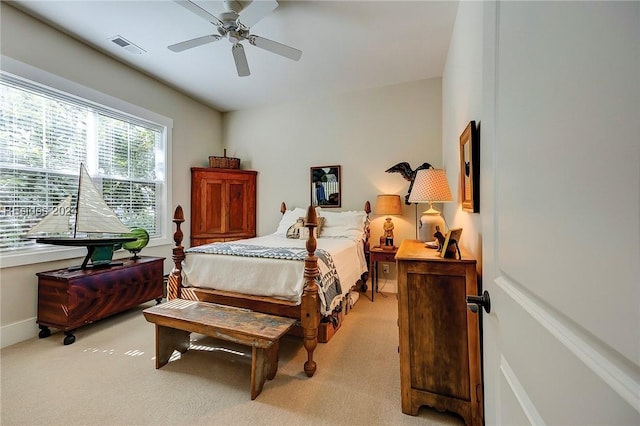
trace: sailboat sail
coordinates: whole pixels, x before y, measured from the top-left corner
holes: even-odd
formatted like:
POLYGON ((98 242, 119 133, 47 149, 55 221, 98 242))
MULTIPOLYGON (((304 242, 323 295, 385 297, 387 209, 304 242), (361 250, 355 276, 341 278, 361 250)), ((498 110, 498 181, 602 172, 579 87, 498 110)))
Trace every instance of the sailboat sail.
POLYGON ((70 219, 71 205, 72 196, 69 195, 59 204, 46 215, 41 221, 28 231, 27 236, 32 236, 41 233, 64 233, 68 234, 70 231, 70 227, 69 223, 70 219))
MULTIPOLYGON (((77 232, 84 233, 128 234, 130 230, 125 226, 106 203, 97 189, 84 165, 81 164, 79 180, 79 186, 75 209, 75 227, 70 238, 75 240, 77 232)), ((65 199, 27 233, 27 237, 32 237, 42 233, 57 234, 64 234, 68 236, 71 231, 70 221, 73 210, 71 206, 72 195, 65 199)))
POLYGON ((106 203, 91 179, 86 168, 82 164, 79 186, 77 212, 75 228, 76 232, 97 233, 127 233, 131 231, 125 226, 106 203))

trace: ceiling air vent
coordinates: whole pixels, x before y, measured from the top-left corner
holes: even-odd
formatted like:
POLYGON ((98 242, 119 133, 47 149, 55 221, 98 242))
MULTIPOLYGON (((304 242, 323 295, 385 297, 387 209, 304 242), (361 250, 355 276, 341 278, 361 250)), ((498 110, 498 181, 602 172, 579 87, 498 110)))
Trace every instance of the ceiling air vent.
POLYGON ((111 38, 110 39, 112 42, 130 52, 130 53, 137 54, 141 54, 145 52, 144 50, 122 37, 118 35, 111 38))

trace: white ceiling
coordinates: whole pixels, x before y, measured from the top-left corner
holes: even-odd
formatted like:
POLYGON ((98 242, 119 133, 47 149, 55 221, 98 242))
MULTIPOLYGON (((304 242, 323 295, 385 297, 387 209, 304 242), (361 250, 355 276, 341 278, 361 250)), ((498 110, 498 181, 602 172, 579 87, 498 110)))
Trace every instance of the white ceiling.
MULTIPOLYGON (((178 53, 168 50, 167 46, 196 37, 217 33, 216 27, 171 0, 77 1, 41 1, 19 0, 12 4, 119 60, 221 111, 231 111, 296 99, 309 99, 442 76, 443 69, 458 5, 457 1, 315 1, 309 0, 297 1, 279 0, 280 5, 251 28, 251 33, 303 50, 301 61, 295 62, 243 42, 251 73, 249 77, 238 77, 231 52, 231 44, 225 39, 178 53), (132 54, 110 41, 115 36, 120 36, 144 50, 142 54, 132 54)), ((197 4, 216 16, 225 9, 222 1, 195 0, 197 4)))

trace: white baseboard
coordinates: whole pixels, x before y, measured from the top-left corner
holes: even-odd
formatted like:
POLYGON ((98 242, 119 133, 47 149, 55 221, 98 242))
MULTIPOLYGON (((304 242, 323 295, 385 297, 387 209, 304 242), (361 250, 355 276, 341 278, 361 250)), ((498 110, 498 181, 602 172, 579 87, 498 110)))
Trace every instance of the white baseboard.
POLYGON ((385 293, 397 293, 397 280, 395 279, 386 279, 382 278, 378 280, 378 290, 381 291, 385 293))
POLYGON ((38 335, 38 329, 35 316, 33 318, 21 321, 4 326, 0 328, 0 348, 4 348, 34 337, 38 335))

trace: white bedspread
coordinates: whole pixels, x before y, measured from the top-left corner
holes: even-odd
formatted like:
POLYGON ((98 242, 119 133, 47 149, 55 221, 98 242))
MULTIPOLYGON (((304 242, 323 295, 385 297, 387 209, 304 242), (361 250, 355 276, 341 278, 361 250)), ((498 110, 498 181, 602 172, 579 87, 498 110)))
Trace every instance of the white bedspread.
MULTIPOLYGON (((183 286, 202 287, 253 295, 273 297, 300 303, 304 284, 304 262, 297 260, 254 258, 240 256, 197 253, 187 253, 183 266, 183 286)), ((325 315, 330 314, 342 298, 367 270, 367 266, 362 246, 362 242, 354 239, 341 237, 317 238, 318 243, 317 247, 326 251, 331 255, 341 284, 342 294, 336 297, 329 306, 322 306, 321 313, 325 315)), ((297 239, 288 239, 282 235, 272 234, 266 236, 236 241, 232 243, 271 247, 305 247, 306 241, 297 239)))

